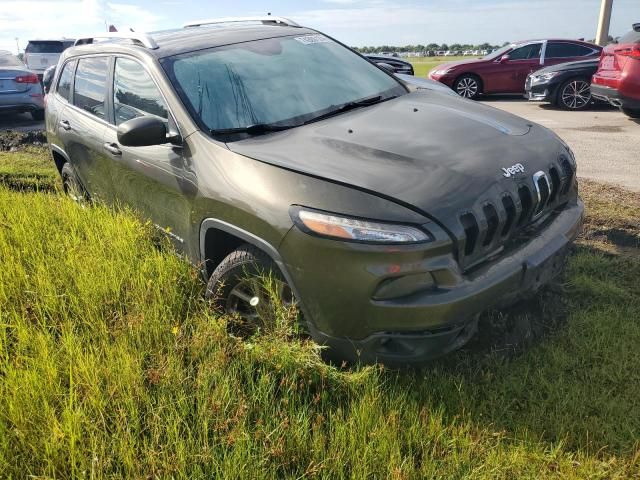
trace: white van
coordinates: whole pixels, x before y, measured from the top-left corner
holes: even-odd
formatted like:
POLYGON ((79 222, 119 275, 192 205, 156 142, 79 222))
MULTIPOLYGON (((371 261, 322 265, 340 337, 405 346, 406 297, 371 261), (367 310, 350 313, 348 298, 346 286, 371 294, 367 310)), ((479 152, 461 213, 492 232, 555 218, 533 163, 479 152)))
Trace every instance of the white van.
POLYGON ((30 40, 25 50, 24 58, 24 62, 28 68, 34 72, 41 78, 44 72, 49 66, 56 65, 61 53, 67 48, 73 45, 75 40, 63 38, 58 40, 30 40))

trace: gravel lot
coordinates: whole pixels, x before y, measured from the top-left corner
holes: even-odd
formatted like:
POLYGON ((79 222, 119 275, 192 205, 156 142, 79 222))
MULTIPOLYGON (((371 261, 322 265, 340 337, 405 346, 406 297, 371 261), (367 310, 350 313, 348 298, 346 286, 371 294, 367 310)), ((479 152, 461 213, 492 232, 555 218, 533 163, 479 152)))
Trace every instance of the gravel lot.
POLYGON ((595 106, 590 110, 579 112, 571 112, 555 109, 548 105, 513 98, 495 97, 482 101, 487 104, 504 110, 525 118, 554 130, 559 136, 569 144, 577 157, 579 177, 587 178, 621 186, 640 193, 640 121, 630 119, 619 111, 605 105, 595 106))
MULTIPOLYGON (((604 105, 597 106, 590 110, 581 112, 569 112, 555 109, 548 105, 525 101, 520 98, 499 96, 481 100, 486 104, 508 111, 550 128, 560 135, 571 147, 576 155, 579 167, 579 176, 622 186, 628 189, 640 192, 640 121, 630 119, 617 110, 604 105)), ((0 130, 12 129, 25 132, 43 130, 45 123, 32 121, 30 114, 1 114, 0 119, 0 130)))

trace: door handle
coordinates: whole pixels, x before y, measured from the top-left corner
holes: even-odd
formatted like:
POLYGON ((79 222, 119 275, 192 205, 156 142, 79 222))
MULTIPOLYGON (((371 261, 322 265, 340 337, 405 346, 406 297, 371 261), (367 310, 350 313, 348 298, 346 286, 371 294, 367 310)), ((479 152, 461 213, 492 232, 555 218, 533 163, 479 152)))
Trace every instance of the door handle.
POLYGON ((60 126, 65 130, 71 130, 71 126, 68 120, 61 120, 59 123, 60 126))
POLYGON ((105 143, 104 145, 104 149, 108 151, 110 153, 115 156, 119 156, 123 153, 122 152, 116 143, 105 143))

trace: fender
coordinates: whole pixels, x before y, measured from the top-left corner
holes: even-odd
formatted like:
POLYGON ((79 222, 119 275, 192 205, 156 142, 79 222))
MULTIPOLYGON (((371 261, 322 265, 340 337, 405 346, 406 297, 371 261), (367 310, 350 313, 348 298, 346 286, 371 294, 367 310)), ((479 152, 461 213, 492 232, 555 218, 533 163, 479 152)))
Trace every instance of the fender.
POLYGON ((51 150, 62 156, 65 160, 66 162, 70 162, 70 158, 62 148, 55 144, 51 143, 50 146, 51 150))
POLYGON ((206 282, 206 267, 205 244, 206 233, 210 229, 215 229, 220 230, 239 238, 265 252, 275 263, 286 280, 298 302, 298 306, 302 312, 306 323, 313 326, 313 322, 305 307, 301 297, 286 267, 285 263, 277 249, 268 242, 254 234, 222 220, 211 218, 206 218, 201 224, 199 237, 200 249, 200 263, 202 266, 202 272, 206 282))

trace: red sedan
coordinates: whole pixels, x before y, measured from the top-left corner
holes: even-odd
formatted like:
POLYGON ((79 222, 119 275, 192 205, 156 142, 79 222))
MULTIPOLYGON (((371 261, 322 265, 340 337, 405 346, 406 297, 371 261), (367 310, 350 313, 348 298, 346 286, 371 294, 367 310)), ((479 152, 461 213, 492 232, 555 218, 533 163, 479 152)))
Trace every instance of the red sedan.
POLYGON ((429 78, 444 83, 463 97, 475 99, 481 94, 508 93, 524 93, 526 79, 529 74, 546 66, 573 61, 596 58, 600 55, 602 48, 592 43, 575 40, 548 39, 522 42, 511 44, 495 51, 483 58, 466 60, 439 65, 429 73, 429 78))

